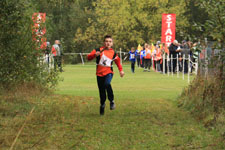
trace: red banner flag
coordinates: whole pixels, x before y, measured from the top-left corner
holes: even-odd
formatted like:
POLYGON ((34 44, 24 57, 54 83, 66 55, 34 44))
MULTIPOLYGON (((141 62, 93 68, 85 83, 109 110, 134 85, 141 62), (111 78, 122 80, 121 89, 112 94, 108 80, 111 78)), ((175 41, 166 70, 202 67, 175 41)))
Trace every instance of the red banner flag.
POLYGON ((176 32, 175 33, 176 23, 176 14, 162 14, 162 24, 161 41, 163 44, 164 42, 166 46, 168 46, 175 40, 175 36, 176 32))
POLYGON ((36 41, 39 48, 44 49, 46 44, 45 45, 46 41, 45 35, 46 33, 46 28, 44 24, 46 20, 46 13, 34 13, 32 16, 33 23, 34 23, 32 32, 33 34, 32 36, 34 41, 36 41))

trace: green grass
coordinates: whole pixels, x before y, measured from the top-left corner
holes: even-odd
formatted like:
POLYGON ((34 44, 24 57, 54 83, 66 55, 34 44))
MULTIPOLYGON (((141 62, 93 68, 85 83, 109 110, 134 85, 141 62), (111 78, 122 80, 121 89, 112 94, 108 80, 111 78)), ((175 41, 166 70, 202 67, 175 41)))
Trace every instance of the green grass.
MULTIPOLYGON (((135 99, 162 99, 160 98, 175 100, 178 95, 181 91, 183 87, 187 86, 187 77, 183 81, 180 73, 180 78, 177 78, 176 75, 168 77, 168 76, 153 72, 143 72, 143 69, 139 68, 136 68, 136 73, 132 74, 128 65, 124 66, 124 67, 126 73, 124 78, 120 78, 117 68, 114 66, 115 73, 112 82, 113 89, 117 99, 121 100, 126 99, 134 100, 135 99)), ((61 94, 80 96, 91 96, 97 98, 99 97, 98 92, 96 80, 95 70, 95 66, 91 65, 85 66, 79 65, 81 66, 67 66, 65 71, 62 75, 64 80, 62 84, 60 84, 56 93, 61 94)))
POLYGON ((176 99, 187 84, 187 80, 182 80, 181 75, 180 78, 160 74, 153 72, 145 72, 140 68, 136 68, 136 74, 131 74, 129 65, 124 66, 125 78, 120 78, 116 67, 114 66, 115 73, 112 82, 112 86, 114 90, 116 109, 112 111, 109 110, 109 100, 107 104, 104 117, 99 115, 99 98, 96 80, 94 65, 69 65, 64 68, 65 71, 61 75, 64 81, 59 84, 54 96, 48 96, 36 101, 26 102, 21 106, 15 102, 9 103, 2 101, 0 105, 1 120, 0 125, 0 149, 8 149, 18 131, 25 119, 26 113, 19 112, 19 116, 13 113, 14 109, 18 111, 18 108, 27 112, 35 105, 35 110, 18 140, 16 145, 16 149, 24 149, 71 150, 91 150, 95 149, 108 150, 125 150, 129 149, 134 150, 188 150, 192 149, 205 150, 221 150, 225 148, 218 134, 214 131, 208 131, 198 122, 192 118, 188 113, 183 110, 178 108, 176 104, 176 99), (8 113, 3 115, 1 109, 8 113))

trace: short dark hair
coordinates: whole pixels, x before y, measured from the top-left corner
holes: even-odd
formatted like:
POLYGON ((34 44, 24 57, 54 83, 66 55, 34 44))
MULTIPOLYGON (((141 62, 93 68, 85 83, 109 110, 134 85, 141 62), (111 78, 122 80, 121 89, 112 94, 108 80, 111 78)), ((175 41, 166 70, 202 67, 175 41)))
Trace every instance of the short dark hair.
POLYGON ((104 37, 104 42, 105 40, 105 39, 110 38, 112 39, 112 36, 111 35, 107 35, 104 37))

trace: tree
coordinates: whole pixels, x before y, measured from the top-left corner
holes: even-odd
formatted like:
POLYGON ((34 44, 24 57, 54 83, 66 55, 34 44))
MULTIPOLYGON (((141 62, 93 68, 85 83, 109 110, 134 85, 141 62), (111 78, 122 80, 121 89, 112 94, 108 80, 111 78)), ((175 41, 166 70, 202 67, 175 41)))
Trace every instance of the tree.
POLYGON ((185 35, 183 36, 188 40, 197 40, 196 37, 202 37, 202 33, 205 29, 204 26, 200 28, 196 25, 205 24, 206 20, 208 19, 208 15, 206 9, 203 8, 199 5, 201 2, 193 0, 185 0, 186 9, 185 14, 185 16, 187 16, 188 21, 190 24, 185 30, 187 31, 185 35))
POLYGON ((33 24, 31 19, 32 5, 30 1, 20 1, 14 0, 10 1, 6 0, 2 0, 0 3, 1 6, 0 11, 1 20, 0 18, 0 58, 0 87, 6 88, 11 88, 15 85, 31 82, 45 86, 51 85, 52 82, 56 77, 54 73, 50 74, 43 69, 44 66, 41 64, 38 58, 41 56, 42 52, 36 49, 35 43, 32 39, 32 24, 33 24))
MULTIPOLYGON (((75 37, 75 43, 83 44, 95 48, 94 46, 100 46, 97 44, 101 43, 102 39, 105 34, 112 34, 114 38, 115 49, 122 48, 126 50, 133 46, 137 46, 139 43, 142 44, 146 42, 155 42, 161 39, 161 17, 162 13, 177 13, 177 33, 185 32, 185 28, 188 24, 187 20, 184 14, 185 10, 185 4, 183 0, 181 1, 176 0, 176 1, 161 0, 157 1, 151 0, 142 0, 138 1, 134 0, 126 0, 122 1, 118 0, 112 1, 102 0, 98 0, 92 4, 95 8, 95 15, 94 19, 90 18, 89 21, 90 25, 85 31, 80 29, 77 30, 75 37)), ((85 50, 89 47, 84 47, 85 50)))
POLYGON ((90 11, 86 11, 87 9, 90 10, 92 9, 92 1, 95 1, 93 0, 45 0, 42 0, 38 1, 33 1, 37 10, 35 11, 41 12, 45 12, 47 16, 47 36, 48 40, 52 43, 56 40, 60 40, 63 44, 64 50, 66 52, 72 52, 76 51, 73 49, 77 48, 73 41, 74 41, 74 37, 75 33, 79 27, 80 28, 85 29, 85 28, 88 24, 88 17, 92 17, 92 13, 90 11))

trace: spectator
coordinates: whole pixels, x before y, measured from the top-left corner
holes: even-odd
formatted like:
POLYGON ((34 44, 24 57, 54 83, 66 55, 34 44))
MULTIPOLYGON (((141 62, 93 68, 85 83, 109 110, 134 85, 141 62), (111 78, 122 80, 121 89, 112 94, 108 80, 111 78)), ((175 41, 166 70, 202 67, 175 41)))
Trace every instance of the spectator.
POLYGON ((158 44, 156 47, 156 70, 157 72, 161 72, 162 71, 161 67, 162 67, 161 63, 162 65, 162 57, 161 48, 158 44))
POLYGON ((139 46, 136 51, 136 54, 137 66, 140 67, 140 57, 141 45, 139 49, 139 46))
POLYGON ((165 58, 165 61, 162 60, 161 66, 160 64, 161 68, 161 71, 167 73, 167 59, 168 49, 166 45, 164 44, 166 43, 162 43, 161 48, 161 52, 162 58, 163 60, 163 56, 165 56, 164 60, 165 58), (166 71, 163 70, 164 68, 165 70, 166 71), (164 67, 165 65, 165 69, 164 67))
MULTIPOLYGON (((194 45, 191 41, 190 43, 188 43, 191 50, 191 58, 193 63, 196 63, 198 61, 200 53, 200 51, 197 47, 197 44, 199 43, 194 43, 194 45)), ((191 74, 193 70, 193 64, 191 68, 191 74)))
POLYGON ((144 61, 145 53, 145 49, 143 49, 143 46, 140 53, 140 59, 141 67, 144 68, 144 61))
POLYGON ((50 42, 47 42, 46 45, 45 54, 46 62, 49 68, 50 59, 50 57, 51 47, 50 42))
POLYGON ((156 72, 157 70, 157 55, 156 57, 157 51, 157 46, 155 43, 153 47, 154 47, 152 54, 153 64, 153 68, 156 72))
POLYGON ((184 73, 188 73, 188 60, 190 53, 190 48, 187 42, 184 40, 182 43, 181 55, 183 59, 184 58, 183 62, 182 60, 182 64, 185 64, 183 65, 185 66, 182 65, 183 68, 184 66, 184 72, 184 73))
POLYGON ((55 40, 55 43, 52 47, 52 51, 54 62, 54 66, 55 72, 57 67, 57 65, 61 73, 63 71, 62 68, 62 48, 59 40, 55 40))
POLYGON ((144 71, 146 71, 150 72, 151 62, 151 49, 150 51, 151 47, 149 44, 146 44, 145 47, 145 54, 144 61, 145 59, 144 64, 144 71))
POLYGON ((177 62, 177 56, 180 51, 181 51, 179 45, 180 45, 177 40, 174 40, 169 47, 170 59, 171 59, 170 62, 170 71, 171 73, 173 71, 175 74, 177 62), (172 62, 172 66, 171 64, 172 62))

